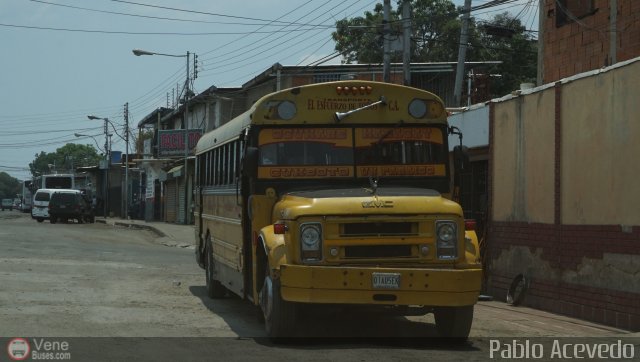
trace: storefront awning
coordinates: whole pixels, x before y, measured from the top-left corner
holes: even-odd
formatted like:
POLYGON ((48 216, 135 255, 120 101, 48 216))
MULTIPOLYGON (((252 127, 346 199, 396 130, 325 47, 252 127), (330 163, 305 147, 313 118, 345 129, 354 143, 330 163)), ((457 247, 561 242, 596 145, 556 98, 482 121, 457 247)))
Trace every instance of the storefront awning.
POLYGON ((183 169, 184 165, 180 165, 173 168, 168 171, 167 170, 167 175, 169 175, 175 177, 181 176, 182 172, 182 167, 183 169))

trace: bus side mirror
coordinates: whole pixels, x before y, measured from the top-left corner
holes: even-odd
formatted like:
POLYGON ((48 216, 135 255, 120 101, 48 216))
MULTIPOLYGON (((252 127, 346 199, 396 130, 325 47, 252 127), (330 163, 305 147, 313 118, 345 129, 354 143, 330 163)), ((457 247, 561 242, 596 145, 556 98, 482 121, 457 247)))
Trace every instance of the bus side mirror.
POLYGON ((242 171, 244 176, 251 177, 257 177, 258 157, 258 148, 254 147, 247 147, 245 150, 244 157, 242 163, 242 171))
POLYGON ((466 146, 455 146, 453 150, 454 166, 455 172, 458 173, 464 170, 470 169, 469 168, 470 163, 468 149, 466 146))

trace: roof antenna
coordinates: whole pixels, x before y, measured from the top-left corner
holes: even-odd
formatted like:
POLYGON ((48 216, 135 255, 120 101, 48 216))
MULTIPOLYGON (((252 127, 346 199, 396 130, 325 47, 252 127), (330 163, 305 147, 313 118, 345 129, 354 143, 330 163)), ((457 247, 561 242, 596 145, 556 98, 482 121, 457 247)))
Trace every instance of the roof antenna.
POLYGON ((375 102, 369 104, 362 107, 345 112, 336 112, 334 116, 336 123, 338 123, 348 116, 354 113, 373 107, 379 104, 385 105, 386 103, 386 98, 382 95, 379 100, 375 102))

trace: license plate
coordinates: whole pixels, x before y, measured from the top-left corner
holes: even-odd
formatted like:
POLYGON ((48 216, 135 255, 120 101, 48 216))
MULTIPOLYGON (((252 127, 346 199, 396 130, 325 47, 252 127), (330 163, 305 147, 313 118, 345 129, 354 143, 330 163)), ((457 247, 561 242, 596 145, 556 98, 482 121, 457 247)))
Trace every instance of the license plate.
POLYGON ((60 205, 60 208, 66 208, 66 206, 64 205, 60 205))
POLYGON ((373 288, 380 289, 399 289, 400 285, 400 273, 372 273, 372 280, 373 288))

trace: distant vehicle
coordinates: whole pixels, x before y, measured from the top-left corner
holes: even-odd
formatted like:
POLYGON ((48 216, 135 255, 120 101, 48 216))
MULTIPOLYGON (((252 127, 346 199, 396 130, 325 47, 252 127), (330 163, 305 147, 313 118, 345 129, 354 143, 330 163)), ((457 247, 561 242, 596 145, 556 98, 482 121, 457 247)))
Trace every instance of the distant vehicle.
POLYGON ((85 197, 79 190, 56 190, 51 196, 48 207, 50 224, 55 224, 58 220, 65 221, 72 219, 76 219, 80 224, 86 222, 95 222, 95 216, 90 200, 85 197))
POLYGON ((7 208, 10 212, 13 208, 13 200, 11 199, 2 199, 1 204, 1 208, 3 212, 7 208))
POLYGON ((32 218, 37 220, 39 222, 43 222, 44 220, 49 218, 49 213, 48 208, 51 195, 57 190, 49 189, 40 189, 35 192, 31 214, 32 218))
POLYGON ((32 208, 33 198, 32 186, 33 182, 32 180, 26 180, 22 182, 22 186, 21 205, 20 210, 25 213, 30 212, 32 208))
POLYGON ((43 175, 35 177, 33 182, 32 189, 75 189, 75 176, 72 174, 51 174, 47 175, 43 175))

